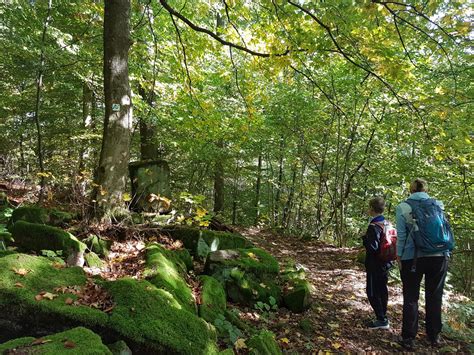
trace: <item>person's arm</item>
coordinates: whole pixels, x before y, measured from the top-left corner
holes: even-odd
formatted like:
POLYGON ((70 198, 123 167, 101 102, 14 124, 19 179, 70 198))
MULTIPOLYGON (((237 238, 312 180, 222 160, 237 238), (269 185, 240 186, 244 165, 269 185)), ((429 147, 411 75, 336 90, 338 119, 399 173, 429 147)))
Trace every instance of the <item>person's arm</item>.
POLYGON ((366 249, 367 253, 374 254, 376 254, 379 250, 380 239, 380 235, 381 229, 373 225, 369 225, 367 232, 363 239, 363 243, 366 249))

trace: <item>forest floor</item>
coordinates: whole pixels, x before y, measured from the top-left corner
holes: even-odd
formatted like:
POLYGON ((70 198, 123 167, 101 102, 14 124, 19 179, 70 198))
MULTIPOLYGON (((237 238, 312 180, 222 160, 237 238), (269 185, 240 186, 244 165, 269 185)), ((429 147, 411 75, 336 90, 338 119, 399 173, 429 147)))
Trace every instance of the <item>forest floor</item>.
MULTIPOLYGON (((373 317, 373 312, 367 300, 365 288, 365 267, 355 261, 359 248, 340 248, 317 241, 306 241, 290 237, 284 237, 254 229, 248 229, 239 231, 254 243, 274 255, 282 264, 290 259, 305 268, 307 277, 313 286, 313 306, 302 314, 291 313, 284 308, 279 309, 276 313, 266 314, 267 327, 275 333, 280 344, 286 353, 323 353, 332 352, 369 353, 373 354, 399 352, 403 351, 398 342, 401 329, 403 302, 401 284, 393 276, 389 280, 389 295, 388 314, 391 326, 389 330, 368 330, 364 324, 373 317)), ((445 343, 440 349, 433 349, 429 344, 424 333, 423 313, 420 318, 420 327, 418 336, 416 353, 470 353, 469 344, 444 337, 445 343)), ((459 296, 445 291, 444 305, 457 300, 459 296)), ((420 308, 423 308, 424 300, 420 298, 420 308)))

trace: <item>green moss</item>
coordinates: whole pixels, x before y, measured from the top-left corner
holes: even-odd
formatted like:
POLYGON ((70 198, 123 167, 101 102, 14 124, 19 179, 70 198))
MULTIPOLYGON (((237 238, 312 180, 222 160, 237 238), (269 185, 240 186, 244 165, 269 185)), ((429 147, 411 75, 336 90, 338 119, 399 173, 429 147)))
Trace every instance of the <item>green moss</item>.
POLYGON ((97 254, 93 252, 89 252, 84 255, 85 260, 88 266, 91 267, 101 268, 104 267, 105 263, 104 262, 97 254))
POLYGON ((52 355, 60 354, 83 355, 95 355, 113 354, 102 342, 99 336, 88 329, 82 327, 78 327, 63 332, 42 337, 44 343, 40 344, 32 344, 36 338, 27 337, 13 340, 0 345, 0 353, 6 352, 12 349, 17 349, 18 353, 31 354, 36 353, 52 355), (70 346, 65 346, 65 343, 70 346))
POLYGON ((222 258, 217 254, 223 254, 223 250, 210 255, 207 261, 206 269, 212 272, 221 268, 230 268, 237 267, 242 270, 248 271, 257 274, 278 274, 279 270, 279 265, 277 261, 273 256, 261 249, 257 248, 251 248, 247 249, 236 249, 235 251, 239 253, 239 257, 233 257, 233 256, 222 258))
POLYGON ((226 308, 226 295, 223 287, 220 282, 216 279, 212 277, 204 275, 200 277, 202 284, 202 295, 201 293, 202 302, 199 308, 199 315, 207 321, 213 324, 215 319, 221 314, 224 315, 226 308))
POLYGON ((249 353, 255 355, 278 355, 282 353, 276 341, 273 333, 268 331, 261 331, 260 333, 254 336, 249 340, 247 341, 247 345, 249 349, 249 353))
POLYGON ((165 249, 157 243, 153 243, 146 247, 146 259, 144 275, 149 281, 157 287, 166 290, 171 293, 182 306, 187 310, 196 314, 196 307, 192 293, 192 291, 185 281, 184 276, 186 273, 186 267, 179 257, 172 251, 165 249))
POLYGON ((309 319, 305 318, 305 319, 300 320, 298 324, 300 328, 305 334, 309 335, 314 332, 314 327, 312 323, 309 319))
POLYGON ((43 224, 47 224, 55 226, 62 226, 70 222, 73 217, 70 213, 53 209, 48 209, 39 207, 35 207, 20 207, 14 210, 8 224, 9 229, 18 221, 25 221, 31 223, 43 224))
POLYGON ((106 240, 99 237, 95 235, 90 235, 90 236, 83 240, 81 241, 87 245, 88 249, 100 256, 103 257, 107 257, 110 251, 110 248, 112 244, 112 241, 106 240))
POLYGON ((11 229, 15 244, 27 250, 33 250, 39 253, 42 250, 51 250, 55 251, 62 250, 65 256, 67 256, 77 252, 81 253, 85 251, 86 245, 73 236, 73 235, 58 228, 46 225, 31 223, 23 221, 17 221, 11 229))
POLYGON ((77 267, 58 269, 46 258, 14 253, 0 258, 0 314, 25 322, 36 322, 41 319, 54 320, 58 325, 76 323, 117 334, 129 344, 137 344, 151 353, 178 353, 211 354, 217 352, 215 330, 206 322, 180 305, 171 293, 156 287, 149 282, 130 279, 123 279, 108 282, 96 280, 106 288, 116 304, 111 313, 105 313, 99 310, 85 306, 72 306, 65 303, 66 298, 76 296, 68 293, 60 294, 52 300, 35 301, 35 296, 42 291, 55 293, 54 288, 64 286, 81 286, 86 284, 86 277, 83 270, 77 267), (22 269, 28 270, 27 274, 22 276, 14 272, 22 269), (23 287, 14 286, 19 281, 23 287))
POLYGON ((207 354, 216 352, 216 337, 214 329, 202 319, 166 299, 163 295, 166 291, 157 288, 148 282, 129 279, 121 279, 114 282, 107 283, 107 288, 113 296, 117 304, 110 317, 110 321, 120 333, 141 343, 149 344, 157 352, 169 350, 179 353, 207 354))
POLYGON ((230 277, 226 283, 226 289, 228 298, 235 302, 248 305, 252 305, 259 301, 267 303, 269 302, 270 297, 272 297, 279 303, 281 296, 281 289, 274 281, 263 275, 256 276, 255 274, 241 270, 238 268, 233 268, 230 273, 230 277))
POLYGON ((219 351, 219 355, 233 355, 235 354, 232 348, 229 348, 224 350, 220 352, 219 351))
POLYGON ((192 257, 187 249, 178 249, 180 250, 175 250, 173 251, 177 256, 184 264, 186 267, 186 268, 188 271, 193 269, 194 268, 193 261, 192 257))
POLYGON ((198 249, 198 242, 201 237, 209 247, 211 251, 227 249, 248 248, 254 246, 248 240, 239 234, 207 230, 185 227, 174 227, 172 228, 163 229, 174 239, 177 239, 182 241, 184 245, 193 255, 197 255, 198 249))

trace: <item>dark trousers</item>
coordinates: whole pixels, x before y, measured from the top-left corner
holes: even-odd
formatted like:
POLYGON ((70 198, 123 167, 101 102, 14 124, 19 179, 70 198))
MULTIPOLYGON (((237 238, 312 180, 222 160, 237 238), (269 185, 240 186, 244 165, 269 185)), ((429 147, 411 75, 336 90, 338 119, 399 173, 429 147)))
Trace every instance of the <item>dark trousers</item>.
POLYGON ((426 334, 430 340, 435 340, 442 328, 441 314, 442 298, 444 286, 448 265, 448 258, 444 256, 437 257, 421 257, 417 259, 416 272, 411 271, 413 260, 402 261, 401 277, 403 284, 403 315, 402 338, 407 339, 416 337, 418 329, 418 303, 421 280, 425 275, 425 309, 426 315, 425 319, 426 325, 426 334))
POLYGON ((367 271, 367 284, 366 289, 369 302, 373 309, 378 320, 385 320, 386 318, 387 307, 388 299, 388 289, 387 285, 388 279, 387 271, 378 270, 376 271, 367 271))

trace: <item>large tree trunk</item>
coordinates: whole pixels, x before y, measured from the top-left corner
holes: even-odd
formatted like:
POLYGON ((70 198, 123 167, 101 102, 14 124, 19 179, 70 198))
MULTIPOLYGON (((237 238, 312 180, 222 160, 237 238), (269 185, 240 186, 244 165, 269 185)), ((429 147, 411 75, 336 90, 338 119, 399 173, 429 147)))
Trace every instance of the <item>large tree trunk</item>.
MULTIPOLYGON (((156 141, 156 125, 151 122, 145 117, 139 117, 140 139, 140 150, 141 160, 158 160, 160 157, 160 148, 156 141)), ((154 97, 155 95, 153 91, 147 91, 144 87, 140 86, 138 89, 138 91, 143 100, 150 106, 150 110, 154 105, 154 97)))
POLYGON ((97 172, 96 215, 104 221, 109 221, 112 216, 114 210, 123 206, 122 195, 126 186, 128 170, 130 138, 132 119, 132 107, 128 68, 128 52, 131 44, 129 23, 130 17, 130 0, 106 0, 104 14, 104 79, 105 113, 103 139, 99 165, 97 172))

